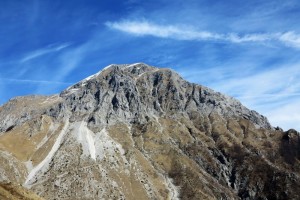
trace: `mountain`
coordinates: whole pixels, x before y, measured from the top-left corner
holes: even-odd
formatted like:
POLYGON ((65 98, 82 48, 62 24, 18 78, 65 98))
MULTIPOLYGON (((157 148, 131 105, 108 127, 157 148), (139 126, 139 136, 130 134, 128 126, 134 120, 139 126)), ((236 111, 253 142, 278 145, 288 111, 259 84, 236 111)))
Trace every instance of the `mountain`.
POLYGON ((9 199, 10 200, 21 200, 19 199, 26 200, 43 200, 43 199, 37 196, 37 195, 30 191, 22 187, 22 186, 10 183, 0 183, 0 199, 3 200, 9 199))
POLYGON ((110 65, 98 73, 85 79, 56 95, 48 96, 30 96, 14 98, 0 108, 0 182, 10 182, 20 184, 46 199, 219 199, 300 199, 300 136, 296 130, 283 131, 279 128, 273 128, 265 117, 245 107, 237 100, 203 86, 187 82, 175 72, 169 69, 153 67, 142 63, 127 65, 110 65))

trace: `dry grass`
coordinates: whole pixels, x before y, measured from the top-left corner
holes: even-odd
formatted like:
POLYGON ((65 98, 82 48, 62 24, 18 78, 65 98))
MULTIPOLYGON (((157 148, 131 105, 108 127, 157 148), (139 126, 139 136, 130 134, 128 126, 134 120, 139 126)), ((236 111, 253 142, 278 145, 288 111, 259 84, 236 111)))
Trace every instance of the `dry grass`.
POLYGON ((49 130, 50 122, 50 121, 49 117, 41 117, 41 122, 42 120, 41 126, 37 125, 36 120, 33 120, 25 123, 20 126, 16 127, 5 134, 0 136, 0 149, 11 153, 18 159, 21 161, 25 161, 29 160, 36 150, 36 145, 40 143, 42 139, 46 136, 49 130))
POLYGON ((3 200, 43 200, 43 199, 32 192, 22 187, 22 186, 10 183, 0 183, 0 199, 3 200))
MULTIPOLYGON (((168 189, 164 183, 163 177, 155 169, 150 161, 146 159, 144 155, 139 151, 133 147, 135 142, 130 138, 132 137, 127 126, 124 124, 118 124, 109 128, 109 135, 116 141, 122 145, 122 148, 126 151, 125 155, 127 159, 132 161, 129 167, 129 174, 126 174, 122 171, 117 172, 113 170, 110 172, 110 176, 122 187, 122 190, 126 197, 126 199, 150 199, 147 195, 146 190, 147 190, 143 185, 148 183, 152 185, 152 192, 155 197, 159 199, 168 199, 168 189), (147 177, 147 179, 144 178, 147 177)), ((126 166, 119 166, 124 168, 126 166)))

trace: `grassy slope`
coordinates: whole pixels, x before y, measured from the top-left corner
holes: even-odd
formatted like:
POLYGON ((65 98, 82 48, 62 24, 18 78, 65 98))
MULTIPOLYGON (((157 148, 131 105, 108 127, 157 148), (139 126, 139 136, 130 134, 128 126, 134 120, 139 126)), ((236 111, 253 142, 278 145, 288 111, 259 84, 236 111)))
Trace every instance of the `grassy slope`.
POLYGON ((41 200, 43 199, 32 192, 22 187, 22 186, 9 183, 0 183, 0 199, 3 200, 21 200, 19 199, 26 200, 41 200))

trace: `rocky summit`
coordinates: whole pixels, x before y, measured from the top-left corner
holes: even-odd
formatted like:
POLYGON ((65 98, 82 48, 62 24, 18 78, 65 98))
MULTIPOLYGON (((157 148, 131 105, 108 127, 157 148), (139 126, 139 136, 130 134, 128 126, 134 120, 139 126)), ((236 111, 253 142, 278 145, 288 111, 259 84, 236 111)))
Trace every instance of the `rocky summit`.
POLYGON ((206 87, 185 81, 175 72, 169 69, 152 67, 142 63, 128 65, 110 65, 98 73, 87 78, 68 88, 57 95, 47 96, 33 96, 17 97, 0 107, 0 181, 2 185, 11 186, 7 193, 23 186, 24 191, 30 191, 45 199, 126 199, 130 200, 157 199, 270 199, 300 199, 300 134, 294 129, 285 132, 279 128, 273 128, 265 117, 256 112, 245 107, 237 100, 206 87))

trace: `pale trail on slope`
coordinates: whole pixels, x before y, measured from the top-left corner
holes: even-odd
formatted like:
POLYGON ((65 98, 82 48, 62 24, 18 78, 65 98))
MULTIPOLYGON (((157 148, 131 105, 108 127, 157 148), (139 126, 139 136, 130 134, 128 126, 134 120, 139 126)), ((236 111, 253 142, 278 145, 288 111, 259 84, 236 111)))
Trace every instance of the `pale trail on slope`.
POLYGON ((59 148, 64 137, 67 132, 67 129, 69 125, 69 120, 66 120, 65 124, 64 126, 51 149, 47 156, 46 156, 42 162, 41 162, 30 171, 28 175, 24 184, 25 186, 29 186, 31 181, 37 173, 38 172, 47 166, 48 166, 51 161, 52 158, 59 148))
MULTIPOLYGON (((82 121, 79 126, 78 131, 76 129, 76 134, 78 142, 82 144, 83 148, 84 151, 88 151, 89 154, 92 159, 95 160, 96 160, 96 150, 95 146, 94 133, 90 130, 89 130, 87 126, 87 122, 82 121)), ((83 152, 86 153, 88 153, 87 152, 83 152)))
MULTIPOLYGON (((118 151, 124 163, 128 163, 127 162, 125 155, 124 157, 125 151, 122 146, 122 145, 112 138, 110 136, 107 130, 106 131, 106 127, 104 127, 101 131, 96 134, 95 138, 96 156, 101 160, 105 158, 116 154, 118 151)), ((117 158, 111 157, 115 159, 117 158)))
POLYGON ((115 149, 117 149, 125 163, 126 158, 123 156, 125 152, 121 145, 112 138, 109 135, 105 127, 99 132, 95 133, 90 130, 87 126, 87 122, 81 121, 82 122, 77 122, 73 125, 74 129, 72 133, 75 138, 76 138, 77 142, 81 144, 83 150, 83 154, 89 156, 95 161, 97 158, 101 160, 106 156, 108 155, 112 155, 116 154, 115 149))

